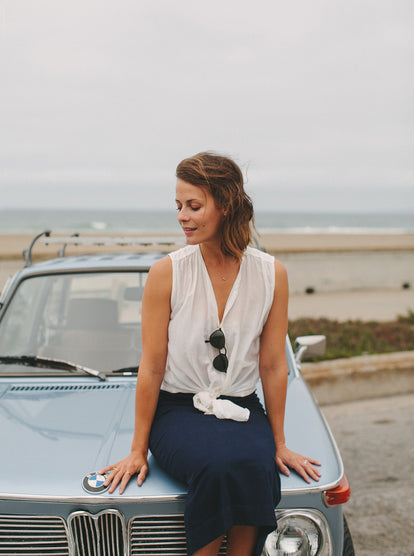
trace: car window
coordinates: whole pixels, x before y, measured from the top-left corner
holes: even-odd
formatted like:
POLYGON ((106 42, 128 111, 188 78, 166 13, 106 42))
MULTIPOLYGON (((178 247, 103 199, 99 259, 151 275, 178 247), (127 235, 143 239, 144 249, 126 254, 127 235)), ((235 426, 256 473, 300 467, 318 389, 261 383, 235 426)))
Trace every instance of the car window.
POLYGON ((110 371, 124 367, 137 366, 141 355, 141 304, 143 290, 147 276, 147 272, 96 272, 92 273, 72 273, 37 276, 25 279, 16 290, 0 323, 0 355, 34 355, 65 360, 103 371, 110 371))
POLYGON ((33 332, 33 318, 34 310, 42 285, 41 281, 36 278, 31 280, 24 280, 21 284, 13 298, 13 307, 11 311, 6 311, 5 315, 0 323, 0 353, 3 355, 11 355, 20 354, 21 347, 27 345, 33 332))

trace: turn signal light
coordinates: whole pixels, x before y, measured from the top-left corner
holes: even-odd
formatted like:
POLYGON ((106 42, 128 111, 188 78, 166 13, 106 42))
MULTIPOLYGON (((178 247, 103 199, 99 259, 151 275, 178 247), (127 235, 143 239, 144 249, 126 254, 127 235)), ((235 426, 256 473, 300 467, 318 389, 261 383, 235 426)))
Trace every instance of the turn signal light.
POLYGON ((323 497, 325 502, 328 506, 332 506, 345 503, 349 500, 351 495, 351 491, 349 483, 347 477, 344 475, 343 479, 339 485, 331 489, 324 492, 323 497))

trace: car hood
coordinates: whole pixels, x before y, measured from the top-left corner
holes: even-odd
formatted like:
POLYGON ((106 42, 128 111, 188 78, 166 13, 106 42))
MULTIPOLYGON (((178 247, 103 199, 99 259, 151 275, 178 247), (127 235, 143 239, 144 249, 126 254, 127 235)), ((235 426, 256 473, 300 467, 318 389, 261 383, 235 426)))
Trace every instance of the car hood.
MULTIPOLYGON (((0 387, 0 443, 2 450, 2 459, 0 479, 0 498, 18 498, 52 500, 79 499, 90 502, 119 497, 116 493, 110 496, 106 493, 92 495, 83 490, 82 483, 86 475, 120 459, 129 452, 133 432, 135 379, 111 379, 102 384, 90 378, 80 379, 75 377, 66 379, 35 379, 2 380, 0 387)), ((288 477, 282 476, 282 490, 286 493, 294 493, 312 489, 320 490, 336 485, 343 475, 342 463, 329 431, 301 378, 296 378, 289 383, 285 427, 289 447, 307 456, 319 459, 323 464, 321 481, 310 486, 293 473, 288 477)), ((148 478, 140 488, 131 480, 122 498, 147 498, 184 497, 186 491, 185 486, 173 480, 161 470, 150 455, 148 478)))

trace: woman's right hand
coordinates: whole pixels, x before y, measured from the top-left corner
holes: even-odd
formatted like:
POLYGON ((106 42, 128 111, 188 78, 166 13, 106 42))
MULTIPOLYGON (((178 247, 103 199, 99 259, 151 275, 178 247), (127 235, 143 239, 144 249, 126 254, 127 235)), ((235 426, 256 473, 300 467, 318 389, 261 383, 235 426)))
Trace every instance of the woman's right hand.
POLYGON ((104 484, 106 486, 110 485, 109 493, 113 493, 119 483, 119 494, 123 493, 129 481, 134 474, 138 474, 137 481, 138 486, 142 485, 148 472, 148 467, 147 454, 139 452, 131 452, 127 457, 112 465, 107 466, 100 471, 100 474, 104 474, 109 472, 104 484))

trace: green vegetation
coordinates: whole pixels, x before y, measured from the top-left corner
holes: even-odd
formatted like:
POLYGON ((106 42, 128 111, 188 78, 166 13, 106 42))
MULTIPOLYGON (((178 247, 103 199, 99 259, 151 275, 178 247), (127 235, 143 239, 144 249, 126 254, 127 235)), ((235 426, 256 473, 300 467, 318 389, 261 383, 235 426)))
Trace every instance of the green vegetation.
POLYGON ((327 339, 327 348, 324 357, 311 359, 314 361, 349 357, 367 354, 376 354, 410 350, 414 350, 414 312, 410 311, 407 316, 400 316, 396 321, 388 322, 377 322, 349 321, 341 322, 323 318, 319 319, 303 318, 289 322, 289 334, 292 342, 299 336, 317 334, 324 334, 327 339))

